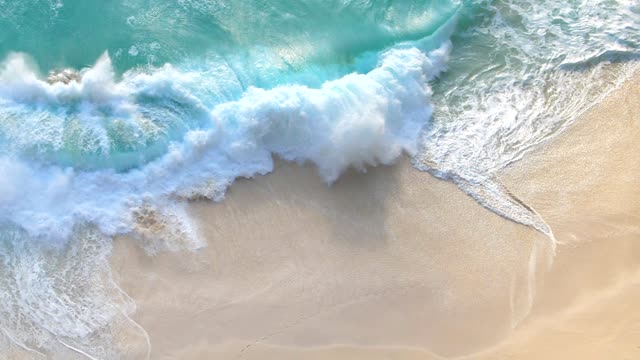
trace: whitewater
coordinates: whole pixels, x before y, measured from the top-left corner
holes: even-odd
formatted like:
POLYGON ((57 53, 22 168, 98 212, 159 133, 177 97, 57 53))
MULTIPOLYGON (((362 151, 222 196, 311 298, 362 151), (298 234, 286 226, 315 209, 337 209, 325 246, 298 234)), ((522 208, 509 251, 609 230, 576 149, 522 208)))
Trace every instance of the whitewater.
POLYGON ((640 57, 640 8, 633 0, 507 1, 474 0, 392 1, 206 1, 170 0, 142 1, 0 0, 0 167, 0 266, 4 274, 0 282, 0 325, 6 341, 41 355, 62 345, 91 358, 118 358, 109 332, 98 333, 135 310, 135 303, 111 280, 108 259, 112 237, 127 234, 140 239, 150 254, 166 251, 195 251, 207 245, 187 212, 188 201, 198 199, 221 200, 237 178, 251 178, 272 172, 275 158, 313 166, 329 186, 349 169, 365 172, 368 167, 391 164, 406 154, 417 169, 451 180, 480 203, 501 216, 553 236, 544 219, 502 185, 495 174, 567 127, 583 112, 620 85, 637 68, 640 57))

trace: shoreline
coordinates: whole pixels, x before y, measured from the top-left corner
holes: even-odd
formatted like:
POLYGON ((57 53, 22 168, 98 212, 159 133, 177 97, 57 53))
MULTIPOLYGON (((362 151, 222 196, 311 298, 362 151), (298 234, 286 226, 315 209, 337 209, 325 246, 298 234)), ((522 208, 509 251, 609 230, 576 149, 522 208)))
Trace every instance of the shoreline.
POLYGON ((640 293, 635 287, 640 279, 640 214, 640 164, 633 155, 640 150, 637 140, 640 136, 640 74, 636 73, 625 84, 587 112, 563 134, 533 152, 520 163, 506 169, 501 177, 507 186, 515 188, 519 196, 534 207, 551 226, 559 242, 558 250, 552 268, 538 288, 538 298, 526 325, 515 331, 512 337, 484 352, 487 360, 507 352, 512 359, 567 358, 595 359, 610 358, 634 358, 640 355, 638 344, 640 319, 634 305, 640 301, 640 293))
POLYGON ((635 152, 640 123, 633 109, 640 113, 639 75, 635 76, 565 131, 501 173, 499 177, 508 188, 533 207, 549 223, 560 243, 551 269, 544 267, 551 250, 544 235, 489 212, 452 184, 413 169, 406 158, 395 166, 371 168, 367 174, 348 173, 328 188, 313 169, 279 162, 273 174, 234 183, 222 203, 194 202, 189 207, 209 245, 197 253, 167 253, 149 258, 130 238, 116 239, 112 264, 124 289, 139 304, 134 319, 148 331, 152 342, 151 358, 169 359, 244 358, 271 359, 321 358, 350 359, 357 358, 432 359, 458 357, 477 359, 567 358, 578 354, 584 358, 597 358, 617 347, 619 355, 636 355, 637 347, 630 347, 631 337, 598 349, 580 349, 592 334, 585 330, 595 326, 622 326, 617 321, 631 313, 609 314, 617 309, 629 309, 640 293, 625 283, 635 283, 635 277, 617 284, 622 296, 608 287, 640 266, 640 246, 632 244, 640 235, 638 223, 640 171, 632 156, 623 156, 625 151, 635 152), (533 296, 532 279, 535 283, 535 301, 530 315, 512 331, 513 321, 529 311, 528 299, 533 296), (536 272, 529 272, 532 251, 538 254, 536 272), (588 326, 573 322, 593 315, 588 326), (567 336, 573 332, 585 331, 584 338, 567 336), (617 144, 624 144, 624 150, 615 153, 617 144))

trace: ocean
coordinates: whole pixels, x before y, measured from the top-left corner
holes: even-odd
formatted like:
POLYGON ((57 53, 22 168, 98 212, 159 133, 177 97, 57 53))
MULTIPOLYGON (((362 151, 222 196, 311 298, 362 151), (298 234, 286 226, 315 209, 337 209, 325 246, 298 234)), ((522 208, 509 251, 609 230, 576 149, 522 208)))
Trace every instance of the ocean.
POLYGON ((572 124, 577 117, 621 85, 640 64, 640 6, 633 0, 379 0, 114 0, 0 0, 0 300, 0 323, 6 347, 16 346, 40 357, 62 347, 91 358, 120 358, 113 331, 105 331, 116 317, 134 312, 135 304, 111 278, 109 259, 113 237, 126 234, 139 238, 150 255, 171 251, 197 251, 208 245, 187 210, 189 201, 206 199, 221 202, 236 179, 266 175, 274 170, 274 159, 312 165, 329 187, 350 169, 364 172, 375 166, 392 164, 406 155, 416 169, 452 181, 486 208, 505 218, 534 228, 553 239, 553 231, 539 214, 500 183, 496 174, 572 124))

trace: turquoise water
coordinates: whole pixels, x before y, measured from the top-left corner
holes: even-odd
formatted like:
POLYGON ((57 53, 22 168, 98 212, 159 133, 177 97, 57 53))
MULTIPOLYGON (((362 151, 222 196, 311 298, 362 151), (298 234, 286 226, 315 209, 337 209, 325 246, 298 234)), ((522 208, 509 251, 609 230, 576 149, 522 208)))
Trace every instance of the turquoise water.
MULTIPOLYGON (((416 3, 408 1, 390 3, 346 2, 237 2, 232 4, 216 3, 160 1, 128 2, 40 2, 2 5, 3 18, 0 27, 8 29, 0 43, 0 57, 21 51, 20 60, 33 70, 38 66, 43 73, 65 68, 81 69, 91 67, 104 53, 109 81, 122 85, 126 100, 139 107, 120 118, 118 106, 111 104, 92 109, 97 118, 84 123, 78 115, 81 105, 97 105, 87 99, 88 95, 69 96, 53 95, 56 99, 46 114, 38 113, 38 124, 47 123, 46 135, 25 143, 18 139, 7 139, 8 146, 20 143, 22 153, 49 162, 90 169, 109 167, 124 170, 141 165, 164 154, 170 141, 179 141, 186 131, 206 127, 211 123, 207 113, 216 106, 239 99, 252 87, 264 89, 297 84, 317 88, 327 81, 338 79, 352 72, 367 73, 377 65, 377 53, 399 42, 417 40, 434 33, 452 18, 457 6, 446 1, 416 3), (157 89, 135 89, 128 81, 146 74, 162 74, 165 64, 171 64, 172 69, 191 78, 165 85, 172 94, 157 94, 157 89), (103 122, 99 129, 88 129, 98 122, 103 122), (60 126, 57 134, 51 134, 51 127, 60 126)), ((27 100, 10 109, 7 116, 15 119, 34 116, 34 103, 27 100)), ((4 132, 8 138, 17 125, 12 123, 4 132)), ((433 49, 440 44, 429 44, 433 49)))
POLYGON ((112 236, 129 233, 145 236, 145 220, 150 216, 164 224, 154 251, 170 249, 195 250, 205 245, 185 209, 186 200, 196 198, 220 200, 236 178, 271 173, 274 157, 314 165, 327 184, 333 182, 346 170, 393 163, 403 154, 410 156, 416 168, 453 181, 491 211, 551 235, 552 231, 538 214, 503 187, 494 174, 572 123, 578 116, 617 87, 637 66, 640 55, 640 8, 635 1, 617 0, 500 0, 368 1, 300 0, 296 1, 146 0, 0 0, 0 121, 0 249, 6 276, 0 287, 0 325, 13 343, 41 351, 60 345, 59 338, 94 357, 118 358, 108 338, 87 335, 108 325, 120 307, 131 308, 130 299, 114 301, 115 285, 74 294, 72 283, 99 281, 85 274, 109 274, 107 257, 112 236), (65 251, 52 266, 43 264, 61 248, 65 251), (65 262, 80 249, 83 255, 79 264, 65 262), (31 283, 20 282, 26 272, 35 274, 31 283), (68 279, 54 276, 59 269, 67 269, 68 279), (46 301, 51 307, 35 306, 46 301))
POLYGON ((206 61, 221 62, 216 66, 229 66, 242 78, 244 86, 270 87, 287 81, 292 72, 306 72, 310 64, 334 72, 309 81, 321 82, 349 71, 356 57, 367 51, 378 51, 400 41, 416 40, 432 33, 448 19, 456 6, 447 0, 427 1, 242 1, 233 2, 211 1, 81 1, 37 1, 4 2, 0 5, 3 15, 0 24, 3 30, 0 40, 0 57, 16 51, 28 53, 45 70, 61 67, 81 68, 91 66, 101 54, 108 50, 117 73, 121 74, 135 67, 161 66, 167 63, 196 66, 200 71, 211 70, 212 64, 206 61), (338 64, 346 69, 334 70, 338 64))

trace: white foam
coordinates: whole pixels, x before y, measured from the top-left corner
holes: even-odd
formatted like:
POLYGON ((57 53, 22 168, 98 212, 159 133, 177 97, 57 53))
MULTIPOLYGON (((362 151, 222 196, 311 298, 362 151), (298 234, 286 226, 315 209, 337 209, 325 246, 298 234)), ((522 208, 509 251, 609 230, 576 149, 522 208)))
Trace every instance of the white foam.
POLYGON ((526 1, 486 2, 485 22, 461 34, 462 41, 476 46, 454 49, 451 66, 457 70, 438 83, 434 104, 436 111, 433 121, 423 135, 419 154, 413 159, 416 167, 454 181, 483 205, 506 218, 531 226, 551 236, 551 230, 533 209, 519 202, 500 185, 495 176, 499 171, 519 159, 538 145, 558 134, 584 112, 622 84, 638 66, 640 39, 640 17, 633 14, 632 1, 550 1, 544 2, 526 1), (481 44, 494 51, 481 56, 477 52, 481 44))
MULTIPOLYGON (((18 225, 33 237, 61 243, 68 237, 76 224, 93 224, 108 236, 135 230, 134 211, 146 206, 165 208, 178 197, 186 198, 202 196, 219 200, 236 177, 250 177, 271 171, 273 154, 295 162, 311 162, 317 166, 322 177, 330 184, 350 166, 363 171, 367 166, 391 163, 404 152, 414 155, 420 129, 431 115, 431 90, 428 83, 444 69, 450 44, 446 44, 427 55, 412 47, 390 50, 380 55, 379 66, 367 74, 351 74, 315 89, 302 86, 281 86, 269 90, 250 88, 239 100, 219 104, 206 111, 206 122, 203 127, 185 128, 182 138, 170 139, 165 154, 139 168, 120 173, 112 169, 83 170, 81 166, 74 168, 32 155, 38 151, 21 144, 34 140, 26 128, 13 132, 3 128, 10 151, 0 156, 0 173, 13 175, 0 183, 0 218, 18 225)), ((108 56, 104 56, 90 69, 82 71, 81 81, 49 84, 41 80, 21 56, 14 55, 5 64, 0 75, 0 98, 4 109, 36 106, 49 113, 60 111, 69 114, 68 108, 77 105, 81 123, 99 135, 92 138, 109 160, 114 139, 107 136, 105 129, 114 118, 129 121, 148 112, 139 96, 181 100, 179 111, 203 113, 202 103, 187 90, 198 77, 194 74, 181 72, 168 65, 150 74, 130 73, 120 82, 116 81, 108 56), (113 117, 105 119, 105 111, 113 117)), ((59 131, 42 135, 42 148, 48 151, 57 146, 64 151, 70 146, 64 135, 68 130, 69 120, 60 115, 59 131)), ((32 115, 28 121, 31 128, 47 127, 51 124, 32 115)))
MULTIPOLYGON (((33 355, 46 356, 37 349, 55 350, 55 355, 67 358, 72 355, 60 348, 60 344, 77 352, 85 353, 97 358, 117 358, 119 354, 117 336, 112 336, 128 327, 137 333, 141 330, 131 322, 128 315, 135 310, 135 305, 130 298, 126 297, 112 280, 109 260, 111 241, 94 230, 87 228, 76 228, 73 241, 61 251, 52 254, 47 247, 41 246, 21 230, 4 225, 0 237, 0 267, 2 274, 0 281, 0 338, 4 337, 10 341, 2 347, 3 354, 11 353, 12 345, 33 355)), ((141 332, 143 339, 146 334, 141 332)))

